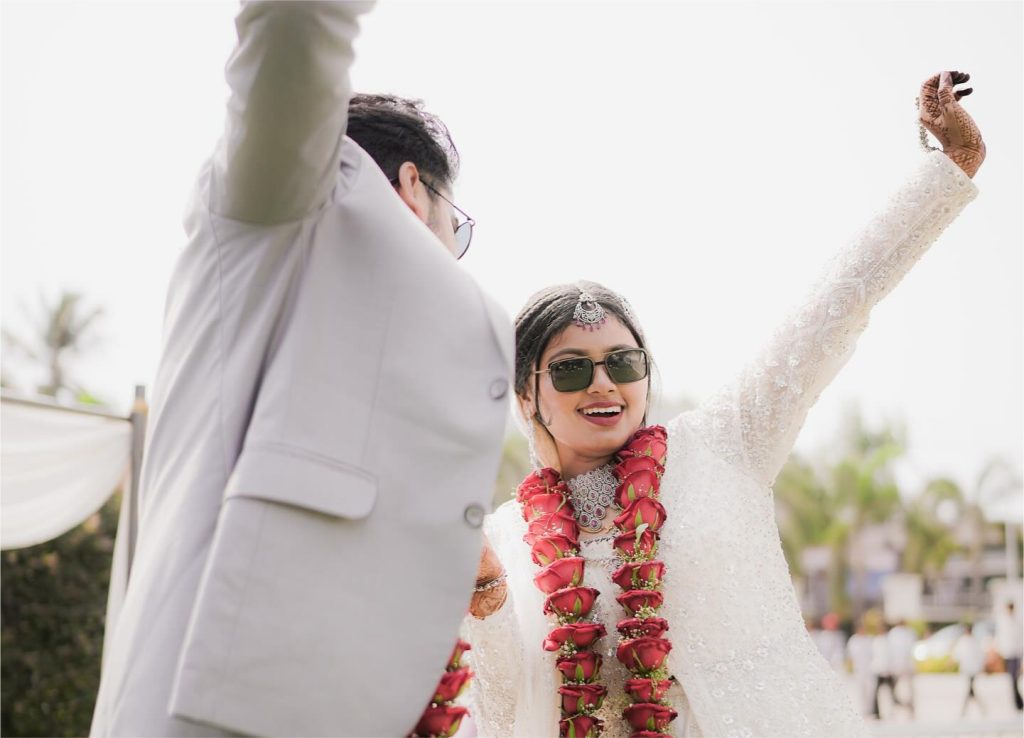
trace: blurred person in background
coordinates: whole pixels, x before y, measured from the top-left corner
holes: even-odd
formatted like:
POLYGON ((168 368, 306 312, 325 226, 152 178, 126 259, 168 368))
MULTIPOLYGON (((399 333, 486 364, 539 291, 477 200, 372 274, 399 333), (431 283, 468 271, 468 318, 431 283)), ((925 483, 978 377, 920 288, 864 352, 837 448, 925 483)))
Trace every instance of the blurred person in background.
POLYGON ((866 716, 874 714, 874 701, 877 676, 873 669, 873 644, 874 636, 869 633, 863 617, 857 623, 855 633, 851 636, 846 645, 846 651, 851 667, 861 705, 862 714, 866 716))
POLYGON ((913 651, 916 640, 916 633, 909 627, 904 619, 900 619, 887 635, 889 658, 890 665, 894 681, 893 689, 894 695, 902 691, 906 697, 900 703, 910 711, 912 717, 914 713, 914 679, 916 668, 913 651))
POLYGON ((1024 636, 1021 616, 1016 607, 1014 601, 1009 601, 1001 611, 996 613, 996 647, 1005 664, 1006 670, 1011 682, 1012 690, 1016 708, 1019 712, 1024 708, 1019 683, 1021 672, 1021 660, 1024 649, 1024 636))
POLYGON ((952 651, 953 658, 958 663, 958 672, 966 678, 967 688, 961 712, 961 717, 965 716, 970 702, 973 698, 983 716, 986 710, 974 690, 976 676, 984 671, 985 654, 982 645, 979 640, 974 634, 972 625, 967 623, 963 634, 959 637, 952 651))
POLYGON ((815 640, 819 650, 823 656, 835 670, 842 672, 845 666, 844 657, 846 641, 845 634, 840 628, 840 619, 836 613, 831 612, 824 615, 821 620, 821 629, 815 632, 815 640))
POLYGON ((878 633, 873 636, 871 644, 871 670, 875 677, 872 709, 871 713, 874 718, 881 719, 879 696, 883 687, 887 687, 891 696, 893 704, 897 704, 897 698, 895 693, 888 639, 888 625, 882 622, 878 633))

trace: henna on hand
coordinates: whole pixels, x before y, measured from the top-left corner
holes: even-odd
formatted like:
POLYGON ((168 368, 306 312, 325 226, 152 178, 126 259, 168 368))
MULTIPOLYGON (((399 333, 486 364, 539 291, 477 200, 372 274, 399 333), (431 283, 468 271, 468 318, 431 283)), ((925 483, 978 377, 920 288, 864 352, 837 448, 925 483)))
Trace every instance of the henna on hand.
POLYGON ((966 73, 945 71, 931 77, 923 83, 918 101, 919 105, 920 121, 942 145, 943 152, 970 177, 974 176, 985 159, 986 148, 977 124, 960 104, 960 99, 972 93, 974 89, 954 90, 954 85, 966 83, 971 77, 966 73))
MULTIPOLYGON (((503 581, 482 591, 475 591, 470 604, 470 613, 478 619, 482 619, 492 614, 501 608, 507 597, 507 583, 503 581)), ((478 587, 484 584, 495 580, 504 574, 504 569, 485 535, 483 543, 476 581, 478 587)))
POLYGON ((480 592, 474 592, 470 605, 470 612, 476 619, 483 619, 497 612, 504 604, 507 598, 507 586, 504 581, 497 586, 480 592))

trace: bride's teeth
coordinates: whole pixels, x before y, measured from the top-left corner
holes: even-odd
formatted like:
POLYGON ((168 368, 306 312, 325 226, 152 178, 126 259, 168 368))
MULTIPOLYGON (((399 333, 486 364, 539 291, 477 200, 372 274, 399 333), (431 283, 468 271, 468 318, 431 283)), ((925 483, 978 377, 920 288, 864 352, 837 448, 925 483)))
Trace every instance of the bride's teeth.
POLYGON ((608 407, 606 408, 593 408, 583 409, 582 412, 587 415, 593 415, 597 414, 606 415, 621 413, 621 407, 608 407))

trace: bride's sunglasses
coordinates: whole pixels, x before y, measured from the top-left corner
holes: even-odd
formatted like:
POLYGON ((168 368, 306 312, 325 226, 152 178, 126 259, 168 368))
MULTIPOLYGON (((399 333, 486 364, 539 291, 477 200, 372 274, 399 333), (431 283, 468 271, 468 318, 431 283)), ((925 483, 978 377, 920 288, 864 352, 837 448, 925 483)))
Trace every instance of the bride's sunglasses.
POLYGON ((604 360, 596 362, 587 357, 575 357, 551 362, 546 369, 532 372, 536 374, 549 373, 554 388, 560 392, 576 392, 588 388, 592 383, 596 366, 605 366, 609 378, 616 384, 624 384, 639 381, 648 376, 649 369, 647 352, 643 349, 637 348, 614 351, 604 356, 604 360))

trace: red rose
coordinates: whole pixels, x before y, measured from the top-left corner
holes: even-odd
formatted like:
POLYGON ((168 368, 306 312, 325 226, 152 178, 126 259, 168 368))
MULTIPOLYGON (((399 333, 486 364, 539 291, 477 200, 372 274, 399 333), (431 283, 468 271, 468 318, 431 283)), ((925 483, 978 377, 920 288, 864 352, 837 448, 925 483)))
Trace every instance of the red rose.
POLYGON ((613 471, 620 481, 636 471, 645 470, 654 471, 660 479, 664 471, 664 467, 651 457, 647 456, 628 456, 622 459, 614 466, 613 471))
POLYGON ((537 539, 531 546, 531 557, 534 563, 540 566, 545 566, 557 559, 575 554, 577 543, 565 536, 556 535, 537 539))
POLYGON ((655 425, 639 429, 627 443, 624 449, 643 449, 644 442, 655 440, 667 443, 667 430, 662 426, 655 425))
POLYGON ((626 638, 633 638, 645 636, 656 637, 661 637, 669 628, 667 619, 659 617, 651 617, 646 619, 630 618, 622 620, 617 623, 617 629, 620 634, 626 638))
POLYGON ((639 429, 634 435, 634 438, 653 437, 663 440, 667 440, 667 431, 665 427, 661 425, 650 425, 639 429))
POLYGON ((562 719, 559 724, 560 730, 560 736, 563 738, 597 738, 601 733, 603 726, 603 721, 596 717, 584 715, 574 715, 574 716, 562 719))
POLYGON ((462 693, 472 677, 472 673, 468 667, 463 667, 450 671, 446 671, 442 676, 434 696, 432 702, 439 704, 450 702, 454 700, 462 693))
POLYGON ((561 558, 554 561, 535 575, 534 580, 535 585, 546 594, 550 594, 560 589, 568 587, 577 587, 582 583, 585 569, 585 559, 578 557, 561 558))
POLYGON ((613 542, 614 549, 624 558, 650 558, 656 553, 657 535, 648 527, 638 538, 634 532, 628 532, 618 535, 613 542))
POLYGON ((436 707, 428 707, 421 717, 414 731, 417 736, 441 736, 445 738, 452 736, 457 732, 462 719, 468 712, 468 708, 457 706, 440 706, 436 707))
POLYGON ((616 584, 624 590, 654 587, 660 583, 664 575, 664 564, 660 561, 646 561, 648 562, 626 563, 614 572, 611 578, 616 584))
POLYGON ((461 660, 465 651, 471 650, 471 645, 466 641, 459 639, 453 651, 446 669, 449 671, 453 671, 461 667, 461 660))
POLYGON ((607 688, 599 684, 584 684, 580 685, 563 685, 557 690, 562 697, 562 708, 563 714, 571 715, 600 708, 607 693, 607 688))
POLYGON ((647 429, 641 429, 633 438, 617 455, 621 460, 631 456, 649 456, 660 464, 664 464, 667 453, 667 434, 663 428, 652 427, 647 429))
POLYGON ((658 680, 643 678, 635 678, 627 680, 624 684, 624 689, 633 701, 641 703, 650 702, 656 702, 660 701, 671 686, 671 680, 658 680))
POLYGON ((558 658, 556 662, 557 667, 567 682, 591 682, 599 676, 602 660, 601 655, 592 651, 581 651, 569 656, 558 658))
POLYGON ((657 497, 659 489, 657 472, 649 469, 642 469, 633 472, 623 477, 616 490, 615 497, 619 506, 625 508, 641 497, 657 497))
POLYGON ((663 705, 651 703, 637 703, 623 710, 623 716, 635 730, 640 731, 645 730, 660 731, 666 727, 677 715, 676 711, 663 705))
POLYGON ((599 593, 596 589, 588 587, 581 587, 577 586, 549 594, 545 601, 544 608, 544 613, 572 617, 579 619, 586 617, 590 612, 599 593))
POLYGON ((633 672, 642 673, 648 673, 662 666, 672 648, 671 644, 667 639, 649 637, 648 636, 623 641, 617 648, 616 656, 621 663, 633 672))
POLYGON ((635 531, 641 524, 647 524, 649 530, 656 532, 663 526, 666 516, 665 508, 658 501, 647 497, 643 497, 636 500, 625 509, 619 516, 614 519, 614 524, 621 530, 625 532, 635 531))
POLYGON ((550 467, 533 472, 527 476, 517 489, 516 498, 520 503, 524 502, 535 494, 546 493, 552 487, 559 483, 560 479, 559 473, 550 467))
POLYGON ((526 543, 532 546, 539 538, 560 535, 569 538, 575 545, 578 541, 579 527, 571 513, 564 509, 557 513, 547 513, 540 516, 529 523, 527 533, 523 538, 526 543))
POLYGON ((563 510, 568 503, 566 498, 563 494, 553 493, 542 493, 534 495, 522 504, 522 515, 524 520, 529 521, 534 519, 546 513, 557 513, 563 510))
POLYGON ((635 615, 638 610, 643 607, 648 607, 656 609, 662 605, 663 601, 663 597, 662 592, 646 590, 632 590, 617 595, 616 599, 627 611, 629 615, 635 615))
POLYGON ((543 648, 548 651, 557 651, 564 643, 571 643, 577 648, 586 648, 606 634, 605 626, 599 623, 585 622, 578 622, 559 626, 552 630, 548 635, 543 644, 543 648))

